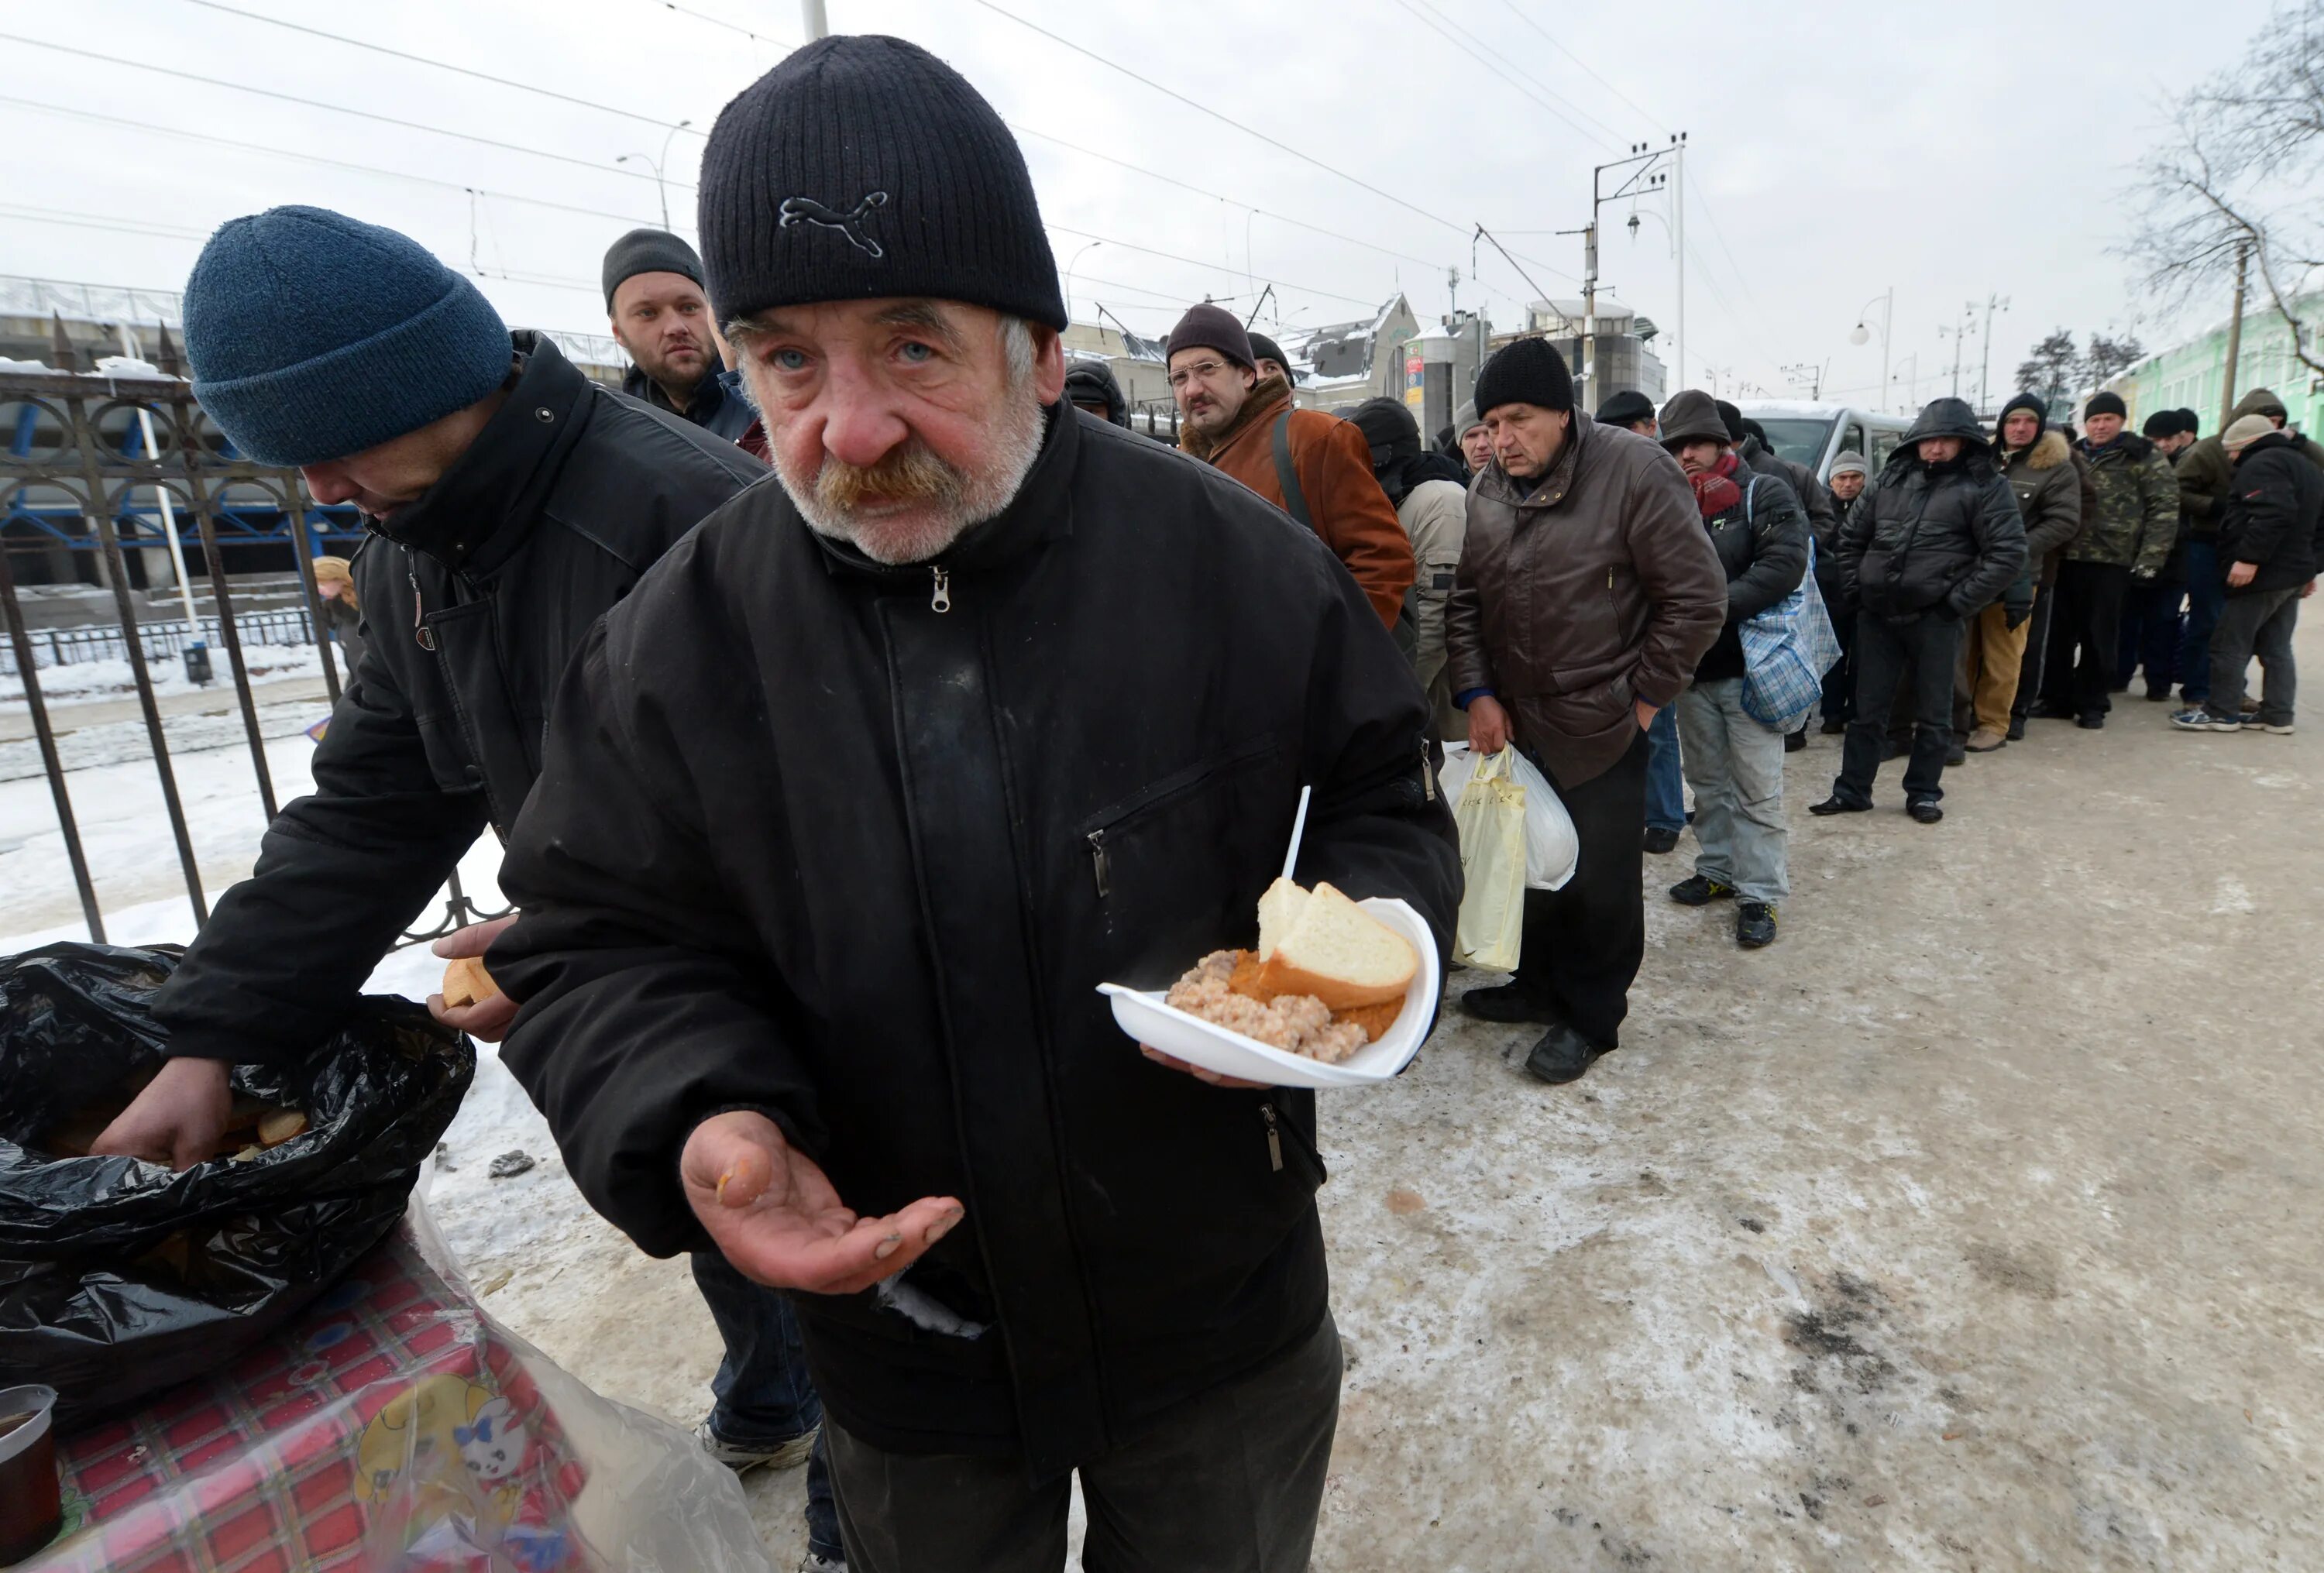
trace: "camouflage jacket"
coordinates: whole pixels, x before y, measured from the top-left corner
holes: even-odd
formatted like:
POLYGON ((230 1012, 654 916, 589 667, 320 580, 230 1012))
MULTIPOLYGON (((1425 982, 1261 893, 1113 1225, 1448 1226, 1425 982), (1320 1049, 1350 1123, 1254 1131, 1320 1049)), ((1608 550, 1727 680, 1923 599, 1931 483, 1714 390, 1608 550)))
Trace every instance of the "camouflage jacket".
POLYGON ((2078 446, 2087 463, 2097 497, 2097 511, 2061 554, 2065 560, 2126 566, 2144 578, 2160 572, 2171 552, 2180 523, 2180 493, 2177 477, 2169 458, 2149 439, 2126 433, 2103 447, 2093 447, 2085 437, 2078 446))

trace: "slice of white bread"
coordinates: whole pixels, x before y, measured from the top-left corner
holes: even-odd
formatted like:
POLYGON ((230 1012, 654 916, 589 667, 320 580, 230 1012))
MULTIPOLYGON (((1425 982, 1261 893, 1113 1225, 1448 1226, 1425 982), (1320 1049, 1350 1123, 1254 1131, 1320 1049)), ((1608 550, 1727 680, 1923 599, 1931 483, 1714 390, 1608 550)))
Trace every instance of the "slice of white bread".
POLYGON ((1411 944, 1328 883, 1319 883, 1310 893, 1280 879, 1261 900, 1261 986, 1270 997, 1285 994, 1313 995, 1333 1011, 1354 1009, 1402 998, 1418 969, 1419 958, 1411 944))

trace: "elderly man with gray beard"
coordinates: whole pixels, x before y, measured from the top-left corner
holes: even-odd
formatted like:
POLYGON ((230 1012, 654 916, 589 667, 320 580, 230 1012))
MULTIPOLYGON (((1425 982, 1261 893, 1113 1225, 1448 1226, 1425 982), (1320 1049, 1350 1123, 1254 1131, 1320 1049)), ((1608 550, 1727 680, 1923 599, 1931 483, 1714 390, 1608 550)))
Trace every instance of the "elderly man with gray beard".
POLYGON ((1073 1475, 1087 1500, 1089 1566, 1291 1571, 1307 1567, 1336 1419, 1342 1355, 1328 1307, 1313 1094, 1238 1084, 1145 1053, 1114 1026, 1097 983, 1164 984, 1207 952, 1250 941, 1305 786, 1314 789, 1295 876, 1414 904, 1445 943, 1461 888, 1451 821, 1425 763, 1430 708, 1381 620, 1317 537, 1231 479, 1065 405, 1059 282, 1022 155, 990 106, 948 66, 897 39, 835 36, 796 51, 725 108, 705 152, 699 215, 709 289, 767 427, 777 476, 713 516, 598 626, 572 666, 503 882, 524 911, 489 963, 521 1007, 504 1057, 545 1112, 584 1195, 650 1253, 710 1247, 792 1300, 824 1404, 837 1503, 853 1573, 1061 1569, 1073 1475))

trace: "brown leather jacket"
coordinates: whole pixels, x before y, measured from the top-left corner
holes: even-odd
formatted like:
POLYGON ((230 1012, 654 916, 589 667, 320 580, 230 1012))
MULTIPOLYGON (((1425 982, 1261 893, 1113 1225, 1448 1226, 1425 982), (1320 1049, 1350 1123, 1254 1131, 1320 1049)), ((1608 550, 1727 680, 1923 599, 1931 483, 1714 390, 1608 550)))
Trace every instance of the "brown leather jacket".
MULTIPOLYGON (((1355 425, 1321 411, 1294 410, 1290 419, 1288 447, 1314 530, 1351 574, 1385 625, 1393 630, 1416 574, 1414 553, 1396 511, 1373 474, 1369 444, 1355 425)), ((1274 460, 1273 439, 1277 419, 1292 401, 1289 386, 1279 374, 1260 378, 1233 421, 1213 439, 1187 429, 1181 435, 1181 450, 1211 464, 1280 508, 1287 508, 1274 460)))
POLYGON ((1451 686, 1455 695, 1490 691, 1509 713, 1517 741, 1539 759, 1555 784, 1567 788, 1589 781, 1617 763, 1637 735, 1634 700, 1666 706, 1678 696, 1724 625, 1729 606, 1726 578, 1684 474, 1656 443, 1628 431, 1577 419, 1559 462, 1529 496, 1494 462, 1471 484, 1466 539, 1446 620, 1451 686))

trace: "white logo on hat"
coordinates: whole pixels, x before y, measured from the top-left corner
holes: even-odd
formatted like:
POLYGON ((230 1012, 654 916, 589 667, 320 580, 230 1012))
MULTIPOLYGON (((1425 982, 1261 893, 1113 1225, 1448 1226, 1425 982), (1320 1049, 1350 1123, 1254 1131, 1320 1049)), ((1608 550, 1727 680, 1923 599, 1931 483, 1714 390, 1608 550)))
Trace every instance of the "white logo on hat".
POLYGON ((851 211, 841 213, 810 198, 794 197, 781 202, 779 211, 779 227, 788 228, 802 223, 835 229, 875 261, 884 256, 884 247, 862 229, 861 225, 872 211, 883 206, 890 199, 885 191, 874 191, 864 196, 851 211))

